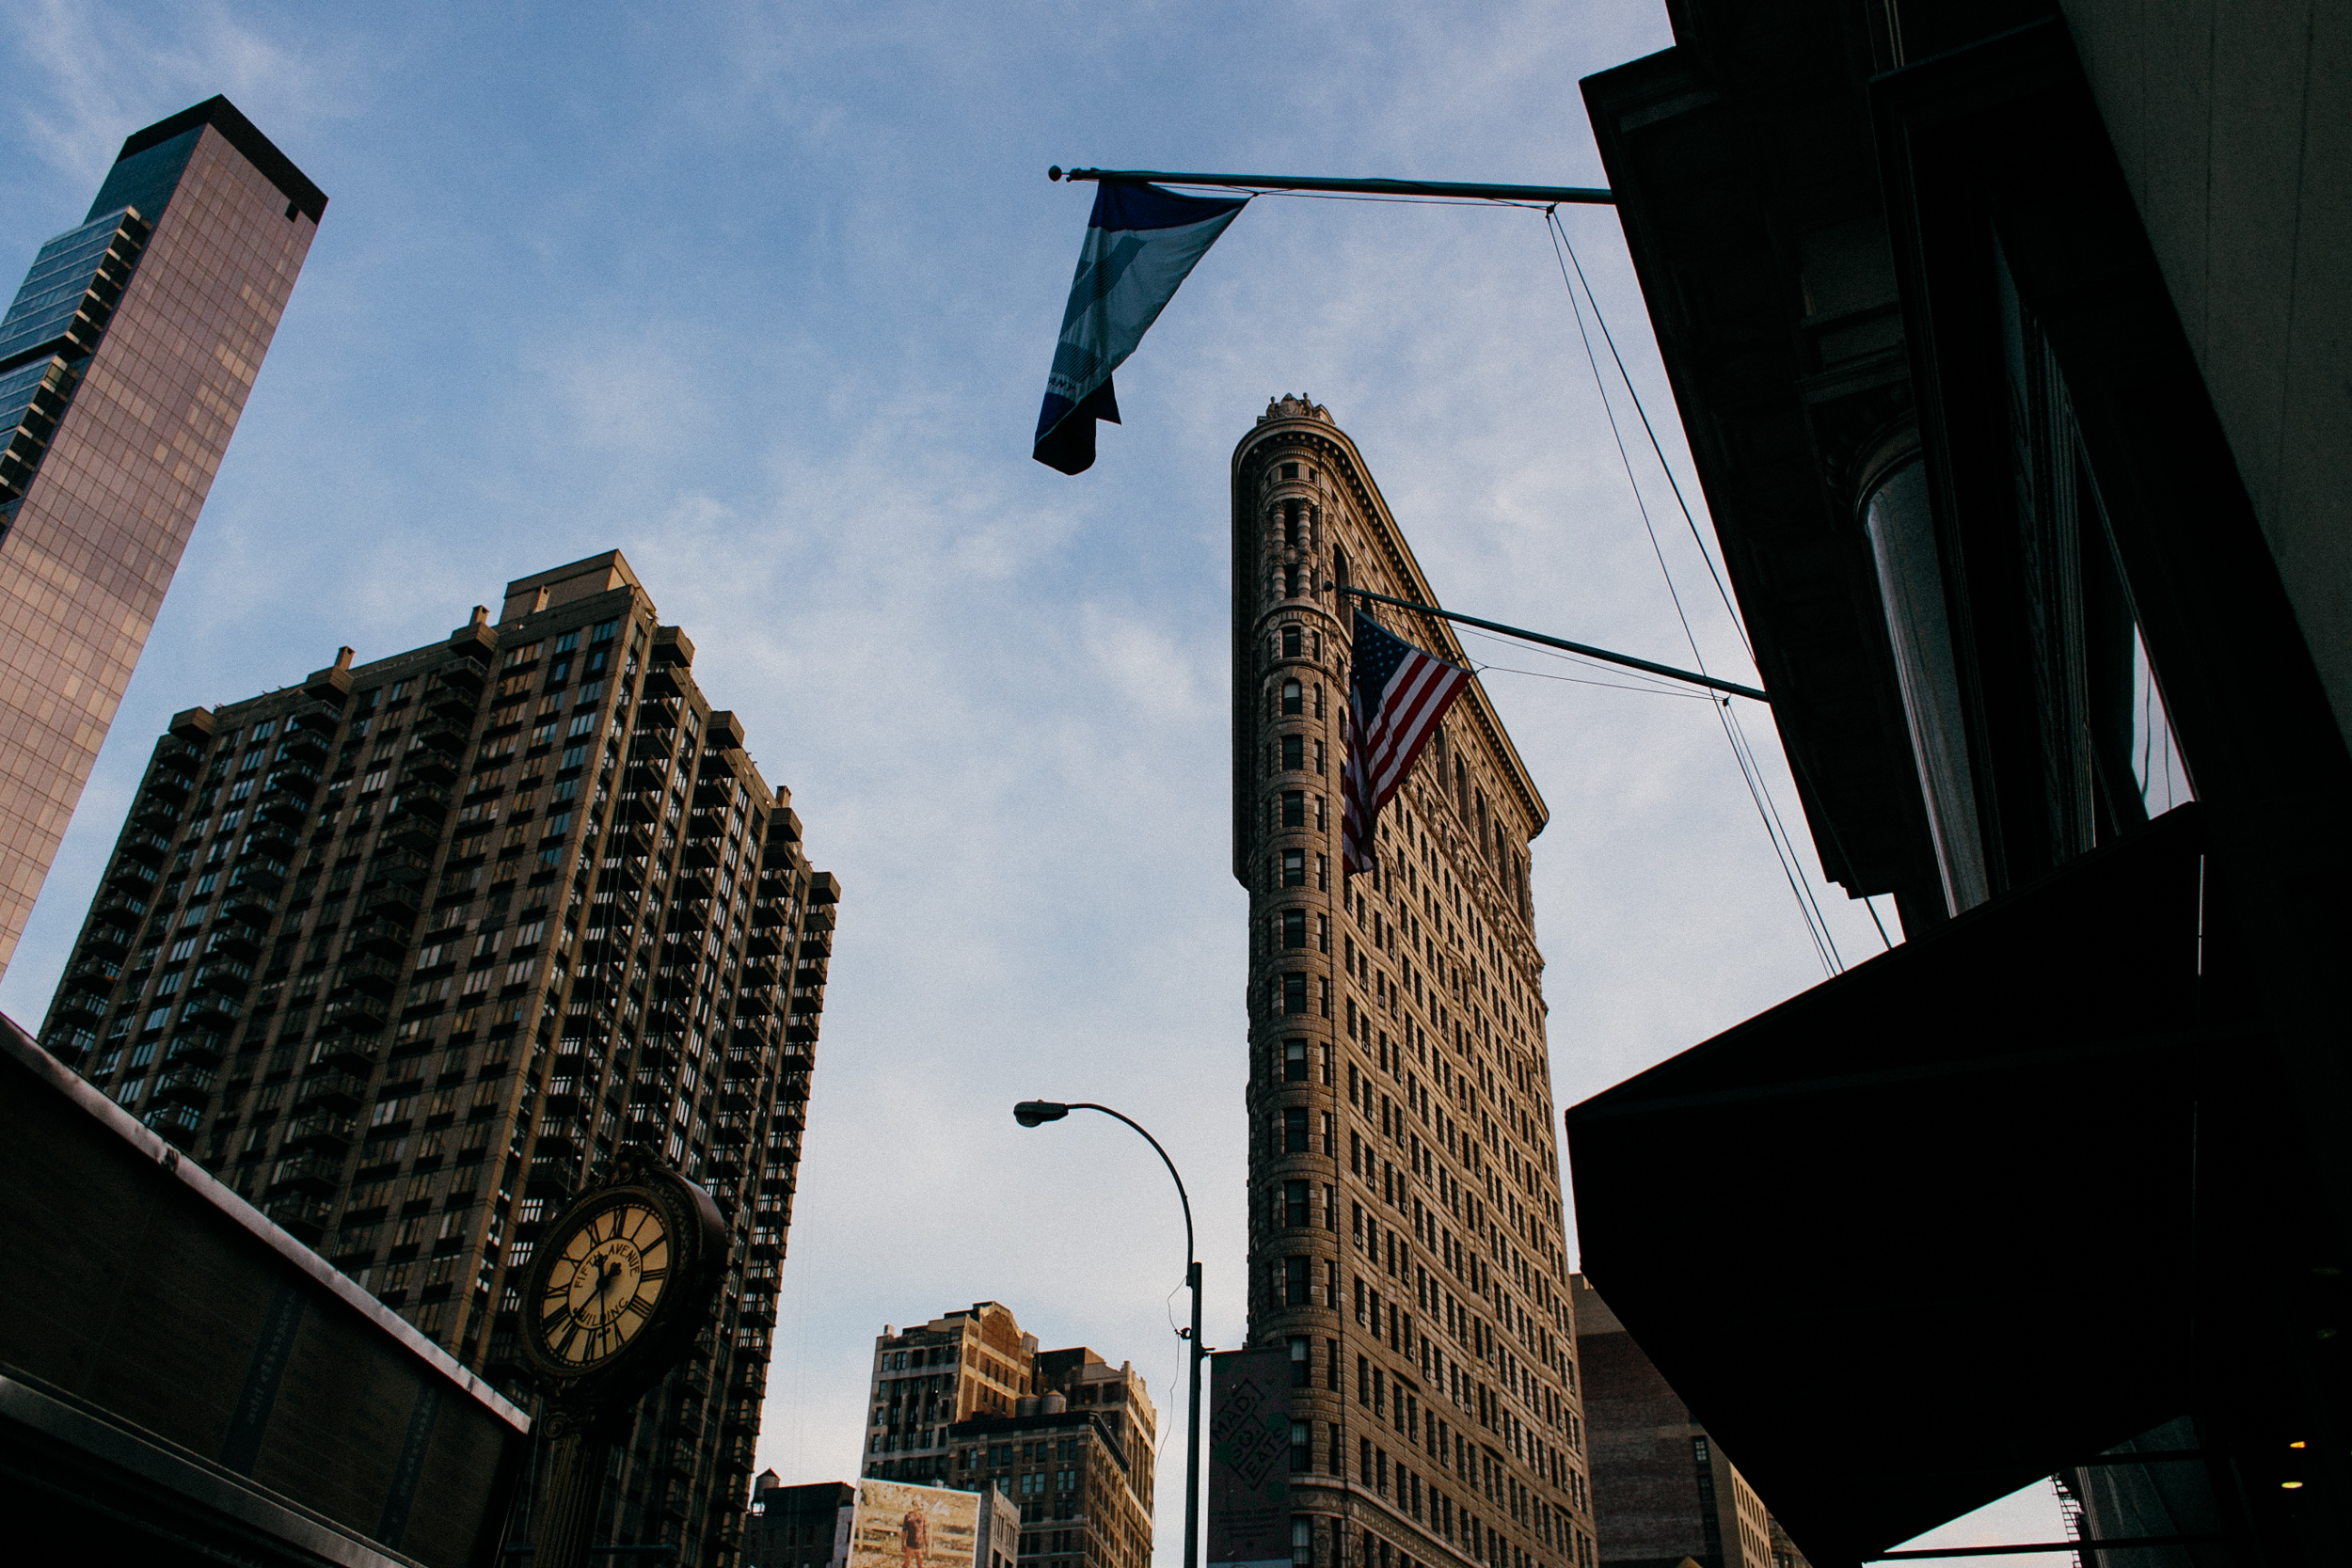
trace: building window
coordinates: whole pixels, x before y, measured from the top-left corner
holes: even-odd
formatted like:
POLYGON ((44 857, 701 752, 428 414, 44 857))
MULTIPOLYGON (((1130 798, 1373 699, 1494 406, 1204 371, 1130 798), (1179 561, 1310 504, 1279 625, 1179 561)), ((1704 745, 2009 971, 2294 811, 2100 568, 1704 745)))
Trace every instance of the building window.
POLYGON ((1309 1184, 1302 1180, 1291 1180, 1284 1183, 1283 1218, 1285 1226, 1291 1227, 1305 1227, 1309 1223, 1309 1184))
POLYGON ((1305 851, 1295 849, 1283 850, 1281 855, 1282 874, 1282 886, 1287 887, 1304 886, 1306 880, 1305 868, 1305 851))
MULTIPOLYGON (((1282 945, 1286 948, 1304 948, 1306 944, 1306 911, 1301 909, 1291 909, 1281 911, 1282 945)), ((193 939, 189 939, 187 945, 193 947, 193 939)), ((174 949, 177 957, 186 957, 174 949)))
POLYGON ((1310 1424, 1302 1420, 1292 1420, 1291 1425, 1291 1446, 1290 1467, 1293 1472, 1307 1472, 1311 1466, 1311 1444, 1310 1424))
POLYGON ((1306 1337, 1291 1337, 1288 1341, 1291 1374, 1291 1386, 1295 1387, 1306 1387, 1311 1386, 1311 1339, 1306 1337))
POLYGON ((1303 711, 1303 689, 1300 682, 1295 678, 1283 680, 1280 689, 1281 712, 1285 715, 1300 715, 1303 711))
POLYGON ((1308 1080, 1308 1065, 1307 1043, 1304 1039, 1295 1038, 1284 1041, 1284 1069, 1283 1076, 1285 1081, 1302 1083, 1308 1080))
POLYGON ((1285 827, 1303 827, 1305 823, 1305 794, 1300 791, 1287 791, 1281 797, 1281 824, 1285 827))
MULTIPOLYGON (((1298 770, 1304 768, 1304 736, 1295 733, 1280 736, 1280 767, 1287 770, 1298 770)), ((1320 741, 1317 750, 1320 753, 1320 741)))
POLYGON ((1295 625, 1282 627, 1281 638, 1282 657, 1289 658, 1301 657, 1301 628, 1295 625))
POLYGON ((1289 1306, 1304 1306, 1309 1304, 1310 1291, 1310 1259, 1303 1257, 1292 1257, 1284 1259, 1285 1282, 1285 1304, 1289 1306))
POLYGON ((1299 1016, 1308 1012, 1306 978, 1304 973, 1292 973, 1282 975, 1282 1011, 1287 1015, 1299 1016))
POLYGON ((1284 1141, 1282 1149, 1286 1153, 1303 1153, 1308 1151, 1308 1113, 1306 1107, 1286 1107, 1283 1112, 1284 1141))

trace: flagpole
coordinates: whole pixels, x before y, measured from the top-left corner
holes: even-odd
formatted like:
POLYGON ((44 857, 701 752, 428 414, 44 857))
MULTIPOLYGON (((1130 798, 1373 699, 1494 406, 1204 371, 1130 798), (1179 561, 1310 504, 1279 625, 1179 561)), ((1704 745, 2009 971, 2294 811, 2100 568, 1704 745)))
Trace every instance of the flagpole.
POLYGON ((1614 194, 1607 188, 1516 185, 1465 182, 1222 174, 1085 168, 1065 171, 1057 166, 1048 168, 1049 181, 1179 184, 1219 187, 1440 198, 1539 203, 1614 204, 1614 194))
MULTIPOLYGON (((1512 637, 1569 651, 1576 654, 1768 704, 1772 700, 1766 692, 1747 686, 1467 615, 1353 587, 1336 587, 1337 594, 1380 602, 1452 621, 1463 623, 1512 637)), ((1327 582, 1327 590, 1335 586, 1327 582)))

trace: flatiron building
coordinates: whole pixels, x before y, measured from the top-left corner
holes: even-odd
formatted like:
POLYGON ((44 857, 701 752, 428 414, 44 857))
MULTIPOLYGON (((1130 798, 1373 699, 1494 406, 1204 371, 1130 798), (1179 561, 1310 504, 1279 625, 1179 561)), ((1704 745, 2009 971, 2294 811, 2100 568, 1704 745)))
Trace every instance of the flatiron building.
POLYGON ((731 1228, 731 1257, 713 1321, 685 1362, 642 1402, 609 1482, 597 1538, 623 1544, 675 1544, 678 1561, 730 1565, 739 1551, 838 894, 834 877, 809 868, 787 791, 763 779, 734 714, 712 707, 693 677, 691 641, 665 625, 622 557, 611 552, 510 582, 498 618, 480 608, 444 641, 356 665, 349 650, 303 680, 242 702, 180 713, 156 748, 40 1036, 44 1046, 520 1403, 531 1402, 516 1356, 517 1290, 542 1226, 626 1142, 652 1148, 714 1196, 731 1228))
MULTIPOLYGON (((1494 709, 1472 682, 1378 820, 1375 871, 1342 875, 1339 784, 1344 760, 1352 586, 1423 605, 1437 602, 1356 447, 1319 405, 1288 396, 1273 402, 1232 455, 1233 872, 1249 894, 1249 1346, 1286 1351, 1290 1359, 1292 1556, 1300 1568, 1401 1568, 1475 1562, 1501 1568, 1595 1568, 1580 1399, 1528 852, 1547 810, 1494 709)), ((1440 657, 1465 662, 1443 621, 1377 605, 1384 626, 1440 657)))
POLYGON ((0 326, 0 730, 10 741, 0 756, 0 969, 11 956, 189 537, 310 246, 327 198, 224 98, 214 98, 129 136, 82 223, 42 243, 0 326))

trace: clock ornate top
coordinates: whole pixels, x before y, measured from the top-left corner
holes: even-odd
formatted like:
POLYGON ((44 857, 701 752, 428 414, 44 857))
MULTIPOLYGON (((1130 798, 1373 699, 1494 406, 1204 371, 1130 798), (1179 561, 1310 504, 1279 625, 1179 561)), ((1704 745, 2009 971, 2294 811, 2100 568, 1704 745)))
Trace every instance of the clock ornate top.
POLYGON ((606 1403, 632 1399, 675 1363, 703 1322, 727 1252, 726 1227, 707 1194, 668 1168, 649 1150, 631 1147, 619 1153, 607 1179, 583 1192, 550 1222, 524 1283, 522 1338, 526 1360, 546 1392, 568 1404, 606 1403))

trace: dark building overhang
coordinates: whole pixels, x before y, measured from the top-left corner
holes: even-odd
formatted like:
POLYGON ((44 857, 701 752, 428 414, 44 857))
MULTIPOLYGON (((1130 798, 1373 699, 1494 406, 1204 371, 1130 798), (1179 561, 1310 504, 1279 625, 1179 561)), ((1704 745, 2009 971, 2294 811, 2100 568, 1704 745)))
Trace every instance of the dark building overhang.
POLYGON ((2213 1282, 2272 1235, 2296 1182, 2243 1109, 2272 1071, 2268 1032, 2250 999, 2240 952, 2213 913, 2202 824, 2193 806, 1868 962, 1566 1112, 1584 1272, 1815 1564, 1853 1563, 2184 1413, 2197 1402, 2194 1330, 2226 1328, 2213 1282))
MULTIPOLYGON (((1957 4, 1895 8, 1805 0, 1772 8, 1673 6, 1678 46, 1586 81, 1585 96, 1697 466, 1825 867, 1857 892, 1892 886, 1913 942, 1577 1108, 1567 1117, 1586 1272, 1816 1564, 1850 1563, 2182 1416, 2236 1562, 2334 1561, 2352 1489, 2352 1364, 2343 1348, 2352 1216, 2352 1059, 2341 999, 2352 870, 2352 769, 2282 574, 2317 593, 2342 562, 2294 562, 2265 539, 2064 22, 2044 8, 1957 4), (1990 900, 1947 924, 1861 510, 1880 454, 1909 438, 1931 506, 1990 900), (2058 644, 2069 614, 2090 640, 2137 637, 2200 804, 2146 824, 2098 707, 2065 686, 2114 673, 2058 644), (2067 818, 2064 796, 2095 773, 2098 808, 2067 818)), ((2217 212, 2258 179, 2185 130, 2164 144, 2215 182, 2217 212)), ((2343 97, 2318 78, 2282 92, 2318 119, 2343 97)), ((2205 308, 2245 332, 2267 320, 2241 295, 2205 308)), ((2150 43, 2148 75, 2205 57, 2184 35, 2179 61, 2150 43)))
POLYGON ((1712 70, 1704 55, 1679 46, 1585 79, 1582 90, 1715 529, 1825 873, 1853 895, 1896 893, 1908 928, 1934 922, 1936 876, 1858 503, 1885 451, 1908 427, 1913 405, 1867 133, 1845 76, 1847 61, 1831 8, 1812 5, 1754 17, 1738 40, 1747 71, 1712 70))

